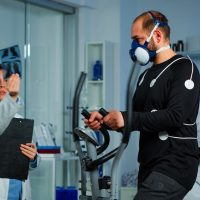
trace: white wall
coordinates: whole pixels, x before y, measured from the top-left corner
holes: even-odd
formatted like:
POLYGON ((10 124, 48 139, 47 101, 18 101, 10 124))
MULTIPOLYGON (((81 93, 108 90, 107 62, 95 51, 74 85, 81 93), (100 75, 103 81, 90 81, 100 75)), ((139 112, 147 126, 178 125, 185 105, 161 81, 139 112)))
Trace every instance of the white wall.
MULTIPOLYGON (((93 8, 88 8, 84 7, 79 9, 79 30, 78 34, 79 42, 79 69, 84 70, 85 65, 84 67, 85 58, 84 60, 85 50, 85 42, 105 41, 105 40, 113 43, 114 49, 114 58, 110 58, 113 59, 113 68, 115 69, 114 73, 110 76, 118 77, 119 69, 119 60, 120 62, 119 53, 120 28, 120 15, 119 0, 102 0, 100 1, 96 1, 96 6, 93 10, 93 8)), ((115 84, 118 84, 118 85, 115 85, 116 88, 119 87, 119 82, 120 81, 115 78, 115 84)), ((116 100, 115 105, 119 99, 119 97, 115 97, 116 100)))
POLYGON ((63 140, 63 73, 63 52, 62 54, 63 46, 63 14, 58 12, 35 6, 30 6, 30 17, 29 21, 30 29, 30 36, 29 40, 30 46, 30 62, 27 67, 26 80, 26 98, 27 108, 26 113, 27 117, 31 117, 35 120, 35 125, 39 125, 42 122, 46 124, 51 123, 57 126, 56 139, 58 144, 62 146, 63 140))

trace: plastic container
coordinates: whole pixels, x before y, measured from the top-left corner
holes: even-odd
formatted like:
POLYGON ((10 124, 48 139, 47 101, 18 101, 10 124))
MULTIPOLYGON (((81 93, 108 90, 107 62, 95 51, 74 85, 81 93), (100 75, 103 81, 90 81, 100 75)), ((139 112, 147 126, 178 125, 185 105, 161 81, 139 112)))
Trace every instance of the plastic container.
POLYGON ((102 69, 102 62, 101 64, 100 60, 97 60, 95 64, 93 66, 93 78, 91 79, 96 80, 102 80, 103 79, 102 72, 103 72, 102 69))
POLYGON ((73 186, 68 186, 70 187, 67 187, 66 191, 67 189, 67 199, 65 200, 78 200, 78 193, 77 189, 73 186))
POLYGON ((67 191, 62 187, 56 187, 56 200, 63 200, 67 198, 67 191))
POLYGON ((178 44, 174 43, 172 45, 173 52, 174 50, 176 53, 177 49, 177 45, 178 44))
POLYGON ((71 186, 65 188, 63 187, 58 187, 60 186, 56 187, 56 200, 78 200, 78 192, 76 188, 77 187, 71 186))
POLYGON ((177 45, 177 51, 184 51, 184 44, 182 40, 178 40, 177 45))

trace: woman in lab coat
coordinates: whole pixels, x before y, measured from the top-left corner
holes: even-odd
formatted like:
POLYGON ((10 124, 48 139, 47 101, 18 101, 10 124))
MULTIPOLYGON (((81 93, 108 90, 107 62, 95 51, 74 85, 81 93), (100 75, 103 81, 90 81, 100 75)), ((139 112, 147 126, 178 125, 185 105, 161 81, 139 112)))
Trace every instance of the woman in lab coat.
MULTIPOLYGON (((14 116, 19 110, 20 109, 20 105, 16 102, 16 96, 10 96, 8 92, 7 94, 7 91, 5 91, 2 81, 2 76, 1 78, 2 71, 0 66, 0 68, 0 105, 0 135, 2 134, 5 129, 6 129, 9 124, 11 120, 14 116)), ((13 75, 12 79, 8 80, 10 82, 14 81, 17 82, 13 87, 13 84, 9 84, 10 86, 11 87, 7 89, 12 93, 18 93, 19 88, 18 84, 19 84, 18 82, 19 77, 14 77, 13 75)))
MULTIPOLYGON (((18 103, 18 97, 20 85, 20 79, 18 74, 12 74, 7 81, 4 78, 4 73, 5 73, 0 67, 0 114, 1 118, 0 127, 0 134, 2 134, 9 124, 11 120, 13 117, 20 118, 22 117, 16 113, 18 111, 20 106, 18 103)), ((0 176, 0 200, 31 200, 30 185, 29 180, 22 181, 14 179, 2 178, 0 176)), ((37 167, 39 163, 39 158, 37 155, 37 150, 35 144, 31 143, 26 143, 28 144, 21 144, 20 149, 22 154, 26 155, 30 160, 29 169, 32 169, 37 167)))
MULTIPOLYGON (((31 190, 29 178, 28 179, 24 181, 16 180, 17 179, 0 178, 0 200, 31 200, 31 190)), ((32 160, 30 159, 29 170, 31 170, 37 167, 38 167, 39 161, 39 156, 37 156, 36 148, 34 144, 33 143, 29 143, 20 147, 21 150, 23 154, 30 158, 31 157, 33 158, 32 160), (31 150, 27 148, 32 148, 32 150, 31 150)))

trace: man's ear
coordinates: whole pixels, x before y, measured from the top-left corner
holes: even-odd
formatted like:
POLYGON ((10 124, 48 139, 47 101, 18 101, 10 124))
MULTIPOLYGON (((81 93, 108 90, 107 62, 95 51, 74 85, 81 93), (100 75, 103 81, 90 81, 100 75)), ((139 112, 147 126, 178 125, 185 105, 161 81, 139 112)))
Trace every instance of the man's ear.
POLYGON ((162 40, 163 38, 163 33, 158 29, 157 28, 154 32, 153 37, 155 42, 159 44, 162 40))

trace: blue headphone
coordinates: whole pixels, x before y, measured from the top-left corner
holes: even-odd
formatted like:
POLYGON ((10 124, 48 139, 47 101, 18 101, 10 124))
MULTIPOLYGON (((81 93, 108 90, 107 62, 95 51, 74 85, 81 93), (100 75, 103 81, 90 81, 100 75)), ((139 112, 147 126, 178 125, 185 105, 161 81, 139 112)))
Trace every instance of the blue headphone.
POLYGON ((150 60, 151 62, 156 55, 157 53, 157 51, 153 51, 148 49, 147 47, 151 38, 152 38, 153 34, 157 27, 162 26, 164 26, 169 25, 165 22, 161 22, 154 16, 152 12, 149 12, 149 13, 151 16, 155 25, 153 29, 150 34, 150 35, 144 43, 143 45, 139 44, 137 40, 133 40, 131 45, 131 49, 129 50, 129 54, 131 58, 133 61, 134 62, 138 61, 141 65, 145 65, 149 63, 150 60))

